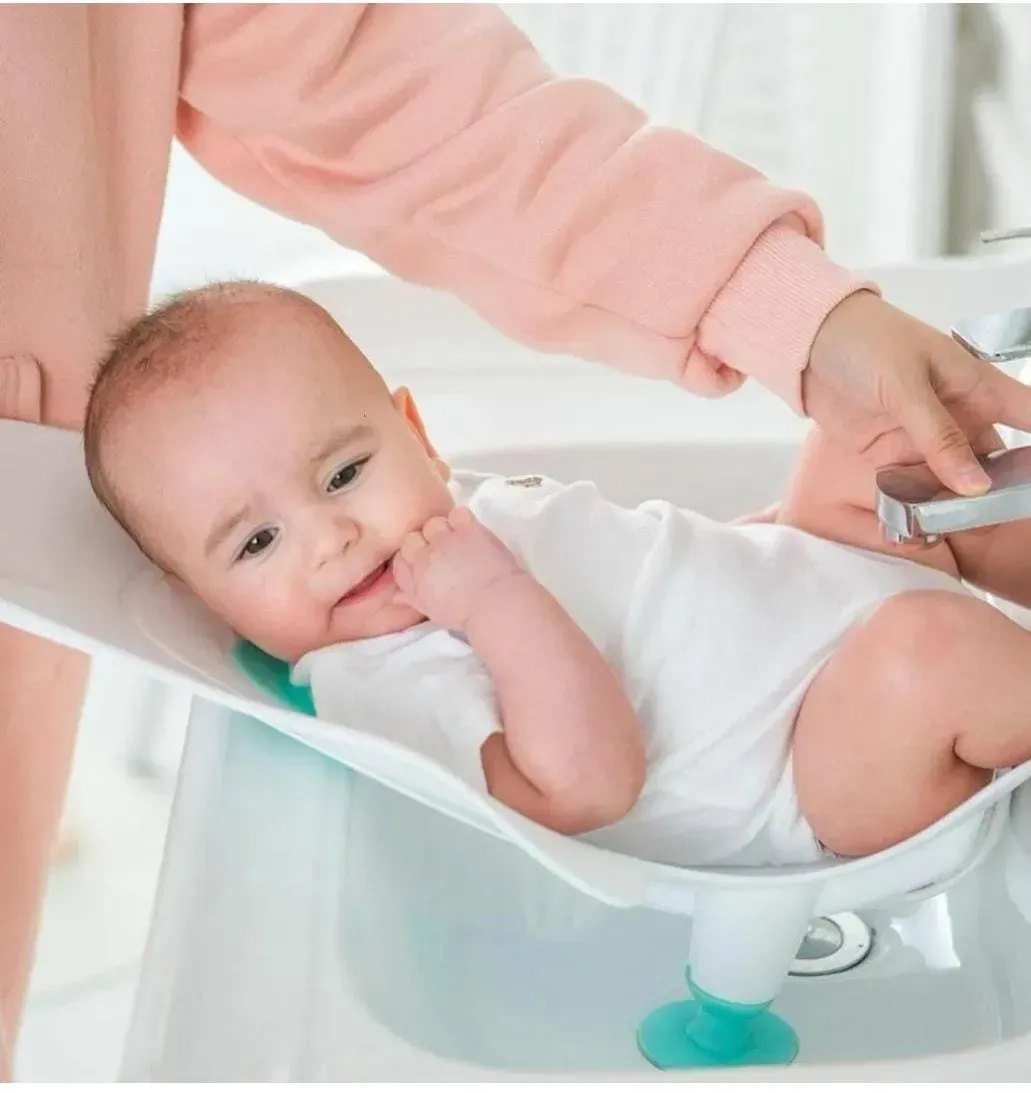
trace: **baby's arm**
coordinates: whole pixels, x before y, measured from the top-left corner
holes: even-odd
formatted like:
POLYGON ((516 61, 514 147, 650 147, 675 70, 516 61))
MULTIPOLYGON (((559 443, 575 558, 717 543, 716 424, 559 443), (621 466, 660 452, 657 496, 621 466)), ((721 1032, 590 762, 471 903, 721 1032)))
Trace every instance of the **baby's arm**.
POLYGON ((642 788, 645 770, 644 741, 634 712, 612 669, 581 629, 547 590, 522 569, 509 550, 465 509, 455 509, 449 518, 436 518, 406 540, 394 565, 400 596, 441 627, 462 631, 490 674, 497 694, 503 730, 486 740, 480 756, 490 794, 527 817, 565 834, 583 833, 617 821, 633 807, 642 788))
POLYGON ((1031 608, 1031 519, 1018 522, 953 534, 948 539, 963 579, 981 590, 1024 607, 1031 608))
POLYGON ((876 497, 875 468, 855 452, 832 441, 822 429, 814 425, 810 430, 778 511, 776 521, 833 541, 868 550, 902 557, 939 569, 953 576, 960 576, 959 565, 950 540, 944 539, 930 545, 915 543, 893 544, 883 536, 876 513, 876 497))

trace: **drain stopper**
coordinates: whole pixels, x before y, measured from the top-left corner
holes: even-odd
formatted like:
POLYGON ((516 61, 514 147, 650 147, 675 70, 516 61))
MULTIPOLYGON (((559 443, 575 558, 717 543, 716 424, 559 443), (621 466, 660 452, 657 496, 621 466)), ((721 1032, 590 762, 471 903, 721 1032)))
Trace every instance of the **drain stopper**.
POLYGON ((869 926, 855 914, 846 913, 812 919, 789 972, 793 976, 825 976, 843 972, 855 967, 867 957, 872 949, 873 935, 869 926))

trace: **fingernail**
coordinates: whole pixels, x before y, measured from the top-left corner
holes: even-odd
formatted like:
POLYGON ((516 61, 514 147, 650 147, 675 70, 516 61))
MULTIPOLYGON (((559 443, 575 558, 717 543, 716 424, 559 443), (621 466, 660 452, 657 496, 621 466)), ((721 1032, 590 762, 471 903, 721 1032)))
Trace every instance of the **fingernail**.
POLYGON ((967 467, 960 474, 960 478, 963 483, 972 489, 982 492, 986 491, 990 487, 991 481, 989 477, 981 467, 967 467))

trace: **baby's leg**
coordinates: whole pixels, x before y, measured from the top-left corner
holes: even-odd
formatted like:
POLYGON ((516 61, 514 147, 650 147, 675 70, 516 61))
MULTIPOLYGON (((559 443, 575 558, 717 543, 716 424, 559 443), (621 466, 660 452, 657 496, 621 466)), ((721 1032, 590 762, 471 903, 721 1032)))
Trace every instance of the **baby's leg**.
POLYGON ((1031 634, 982 601, 951 592, 915 591, 888 599, 867 622, 851 632, 810 686, 798 714, 793 741, 793 767, 799 803, 817 838, 832 852, 849 856, 866 855, 889 847, 929 826, 988 783, 992 771, 1031 759, 1031 634))

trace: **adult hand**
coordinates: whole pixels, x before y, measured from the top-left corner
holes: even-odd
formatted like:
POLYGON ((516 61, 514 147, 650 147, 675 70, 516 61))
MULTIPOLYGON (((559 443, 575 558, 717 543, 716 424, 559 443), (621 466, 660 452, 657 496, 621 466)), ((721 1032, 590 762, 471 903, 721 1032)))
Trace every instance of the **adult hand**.
POLYGON ((951 338, 883 301, 876 294, 863 290, 848 297, 831 311, 816 337, 801 384, 805 412, 839 443, 855 449, 876 467, 897 463, 927 462, 946 487, 963 495, 983 493, 990 483, 973 455, 999 446, 992 427, 999 423, 1031 432, 1031 388, 970 354, 951 338))

